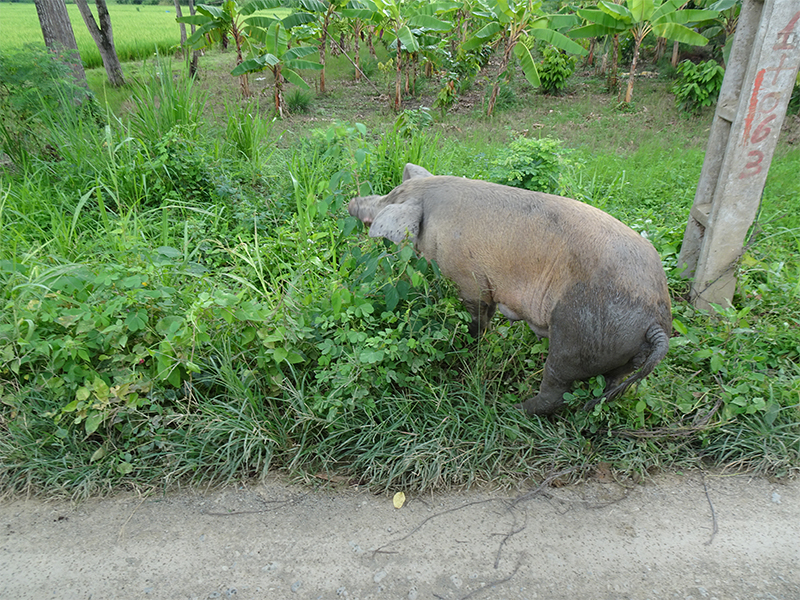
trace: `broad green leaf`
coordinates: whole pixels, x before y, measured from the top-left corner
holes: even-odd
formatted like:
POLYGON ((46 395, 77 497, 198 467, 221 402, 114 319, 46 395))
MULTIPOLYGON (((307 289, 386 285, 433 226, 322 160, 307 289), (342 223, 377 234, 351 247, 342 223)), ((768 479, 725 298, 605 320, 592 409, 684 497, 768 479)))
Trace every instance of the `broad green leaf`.
POLYGON ((412 53, 418 51, 419 49, 416 39, 412 32, 410 31, 409 27, 404 25, 397 31, 397 35, 408 52, 412 53))
POLYGON ((102 422, 103 418, 102 413, 98 412, 94 412, 88 416, 85 422, 85 430, 87 435, 90 435, 96 432, 102 422))
POLYGON ((300 0, 300 4, 307 10, 312 12, 323 13, 327 12, 327 7, 324 3, 319 0, 300 0))
POLYGON ((609 15, 620 19, 629 24, 634 21, 630 10, 625 6, 620 4, 616 4, 612 2, 608 2, 604 0, 600 2, 597 6, 601 11, 605 12, 609 15))
POLYGON ((649 20, 655 21, 664 15, 679 12, 682 5, 686 4, 685 0, 667 0, 655 9, 651 15, 649 20))
POLYGON ((738 4, 740 0, 719 0, 719 1, 710 6, 709 10, 722 12, 730 9, 738 4))
POLYGON ((486 25, 475 33, 473 37, 475 38, 488 39, 493 37, 503 29, 500 23, 493 22, 486 25))
MULTIPOLYGON (((540 81, 535 63, 527 47, 521 43, 517 43, 514 47, 514 52, 520 62, 524 74, 528 82, 535 87, 539 87, 540 81)), ((574 44, 576 43, 569 40, 574 44)))
POLYGON ((418 29, 423 31, 446 32, 450 31, 453 26, 450 22, 440 20, 432 16, 422 15, 417 15, 412 17, 408 21, 408 26, 412 29, 418 29))
POLYGON ((557 30, 561 30, 573 27, 579 24, 580 21, 576 14, 554 14, 547 16, 548 21, 551 28, 557 30))
POLYGON ((601 37, 615 33, 607 28, 597 24, 589 25, 574 29, 569 32, 569 36, 576 39, 585 38, 601 37))
MULTIPOLYGON (((295 70, 310 70, 317 71, 322 70, 323 66, 316 62, 303 60, 301 59, 297 59, 285 63, 287 68, 295 70)), ((288 76, 285 72, 284 74, 288 80, 288 76)))
POLYGON ((106 454, 106 452, 105 447, 101 446, 93 453, 93 454, 90 459, 90 463, 92 463, 103 458, 106 454))
MULTIPOLYGON (((625 20, 601 10, 579 10, 577 15, 590 22, 606 28, 610 31, 600 35, 606 35, 610 32, 619 31, 623 31, 627 29, 627 24, 625 20)), ((569 34, 573 37, 578 37, 571 34, 578 30, 574 30, 569 34)), ((579 36, 583 38, 588 36, 579 36)))
POLYGON ((261 10, 266 10, 284 7, 285 3, 283 0, 254 0, 244 3, 239 10, 240 15, 245 16, 261 10))
MULTIPOLYGON (((631 13, 633 20, 638 23, 649 21, 651 18, 655 9, 653 2, 653 0, 628 0, 628 7, 631 13)), ((668 3, 676 0, 668 0, 668 3)))
POLYGON ((672 13, 668 13, 657 19, 653 19, 654 24, 659 23, 677 23, 681 24, 696 23, 715 19, 718 15, 714 11, 698 10, 680 10, 672 13))
POLYGON ((116 469, 120 474, 125 475, 130 474, 133 470, 133 465, 129 462, 125 461, 120 463, 116 467, 116 469))
POLYGON ((275 22, 268 28, 267 37, 265 41, 265 48, 267 52, 281 58, 288 48, 288 37, 285 29, 280 22, 275 22))
POLYGON ((665 24, 657 24, 653 26, 653 30, 656 35, 674 41, 696 46, 703 46, 708 43, 708 39, 692 30, 682 25, 674 23, 667 23, 665 24))
POLYGON ((317 21, 317 17, 309 13, 300 12, 289 15, 280 21, 287 30, 303 24, 312 23, 317 21))
MULTIPOLYGON (((309 85, 294 71, 290 68, 286 68, 281 71, 286 80, 295 85, 303 89, 309 89, 309 85)), ((322 65, 317 65, 320 71, 322 65)), ((312 64, 317 64, 315 63, 309 63, 312 64)))
POLYGON ((277 19, 271 17, 265 16, 254 16, 245 20, 244 23, 246 26, 264 28, 262 29, 267 29, 274 23, 278 21, 277 19))
POLYGON ((318 49, 314 46, 297 46, 290 49, 283 55, 283 61, 289 61, 298 59, 308 55, 316 53, 318 49))
POLYGON ((529 32, 529 36, 546 42, 559 49, 564 50, 573 54, 582 55, 586 55, 587 51, 581 45, 564 35, 551 29, 533 29, 529 32))

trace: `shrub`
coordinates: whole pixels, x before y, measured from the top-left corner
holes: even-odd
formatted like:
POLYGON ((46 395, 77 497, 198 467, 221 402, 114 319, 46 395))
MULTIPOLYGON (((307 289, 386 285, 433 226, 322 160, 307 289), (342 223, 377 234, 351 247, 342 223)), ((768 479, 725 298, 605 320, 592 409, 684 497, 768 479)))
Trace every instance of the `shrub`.
POLYGON ((678 67, 678 79, 672 87, 672 91, 676 97, 676 101, 679 107, 689 112, 696 113, 706 107, 712 106, 716 101, 719 95, 725 71, 716 61, 712 60, 697 64, 685 59, 678 67))
POLYGON ((532 139, 520 137, 511 142, 490 165, 489 176, 493 182, 520 188, 549 193, 555 193, 559 187, 562 168, 565 164, 564 152, 561 141, 552 138, 532 139))
POLYGON ((565 88, 568 80, 574 72, 577 61, 577 57, 566 53, 551 46, 547 45, 542 49, 543 59, 538 67, 541 89, 547 94, 557 95, 565 88))

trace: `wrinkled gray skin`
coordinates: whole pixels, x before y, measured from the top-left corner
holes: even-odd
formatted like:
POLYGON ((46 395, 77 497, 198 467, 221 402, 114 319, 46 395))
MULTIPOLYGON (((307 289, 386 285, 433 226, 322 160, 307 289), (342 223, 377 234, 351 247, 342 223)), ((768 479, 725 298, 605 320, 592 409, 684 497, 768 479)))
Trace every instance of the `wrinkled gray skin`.
POLYGON ((349 213, 369 226, 370 237, 384 237, 398 244, 408 239, 426 259, 437 262, 441 272, 458 286, 461 298, 472 317, 470 332, 475 338, 482 334, 496 309, 511 321, 525 320, 537 335, 549 338, 550 343, 539 393, 521 404, 529 415, 548 415, 558 410, 573 382, 604 374, 607 384, 605 396, 609 401, 623 393, 629 386, 647 376, 666 355, 671 327, 671 311, 666 279, 658 253, 647 240, 603 211, 571 199, 458 177, 434 176, 417 165, 407 164, 402 184, 385 196, 358 197, 349 202, 349 213))

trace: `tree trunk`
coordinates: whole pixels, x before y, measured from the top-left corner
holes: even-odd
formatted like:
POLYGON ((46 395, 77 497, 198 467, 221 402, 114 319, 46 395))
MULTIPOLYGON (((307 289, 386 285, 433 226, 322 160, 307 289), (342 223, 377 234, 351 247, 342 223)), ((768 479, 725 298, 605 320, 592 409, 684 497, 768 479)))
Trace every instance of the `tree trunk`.
MULTIPOLYGON (((185 55, 186 52, 187 36, 186 27, 184 23, 179 23, 181 44, 181 48, 185 55)), ((179 19, 182 17, 182 13, 180 4, 180 0, 174 0, 174 5, 176 14, 176 18, 179 19)))
MULTIPOLYGON (((237 56, 236 65, 240 65, 243 61, 242 43, 243 39, 241 33, 234 24, 231 33, 235 43, 237 56)), ((248 73, 243 73, 240 77, 240 87, 243 98, 250 98, 249 82, 248 73)))
POLYGON ((46 47, 56 55, 63 55, 66 62, 72 66, 72 70, 76 83, 86 87, 86 78, 84 69, 79 56, 72 26, 69 18, 64 0, 35 0, 35 4, 46 47))
POLYGON ((377 60, 376 52, 374 46, 374 26, 368 26, 368 34, 367 39, 369 51, 371 56, 373 60, 377 60))
POLYGON ((356 19, 355 23, 354 50, 355 81, 358 82, 361 80, 360 57, 360 43, 362 23, 360 19, 356 19))
POLYGON ((397 60, 396 69, 395 91, 394 104, 393 108, 395 111, 399 111, 401 107, 401 93, 402 71, 401 41, 398 35, 396 42, 397 48, 396 62, 397 60))
POLYGON ((658 37, 656 47, 655 49, 654 62, 658 62, 663 57, 666 47, 667 39, 662 37, 658 37))
POLYGON ((125 83, 120 62, 117 55, 113 39, 112 25, 105 0, 95 0, 98 13, 99 27, 91 12, 86 0, 76 0, 76 3, 86 25, 98 49, 102 59, 110 84, 115 87, 121 86, 125 83))
POLYGON ((612 92, 618 88, 618 69, 619 47, 619 41, 618 34, 615 34, 612 39, 612 60, 611 69, 608 76, 608 87, 610 92, 612 92))
POLYGON ((283 78, 281 70, 281 65, 276 65, 274 73, 275 73, 274 96, 275 108, 280 118, 283 118, 283 78))
POLYGON ((632 62, 624 101, 627 104, 631 102, 636 68, 641 44, 643 38, 637 37, 636 36, 634 44, 633 58, 632 62))
POLYGON ((330 21, 330 14, 334 5, 331 5, 325 14, 322 27, 319 49, 320 57, 320 64, 322 68, 320 71, 320 93, 326 93, 325 80, 325 66, 327 43, 328 33, 328 29, 330 21))
POLYGON ((487 116, 491 116, 493 112, 499 91, 499 76, 503 74, 506 70, 510 61, 510 57, 515 43, 509 40, 506 43, 506 47, 504 51, 503 57, 498 71, 499 75, 493 86, 492 92, 487 113, 487 116))
POLYGON ((591 38, 590 41, 588 54, 583 67, 588 67, 594 64, 594 55, 597 42, 597 38, 591 38))
MULTIPOLYGON (((191 62, 189 68, 189 73, 191 78, 196 78, 198 73, 198 64, 200 52, 199 50, 193 50, 191 62)), ((195 16, 195 8, 193 0, 188 0, 190 15, 195 16)), ((190 27, 191 33, 194 34, 196 30, 196 27, 193 23, 190 27)))
POLYGON ((674 40, 671 62, 672 67, 676 68, 678 63, 679 55, 679 42, 674 40))

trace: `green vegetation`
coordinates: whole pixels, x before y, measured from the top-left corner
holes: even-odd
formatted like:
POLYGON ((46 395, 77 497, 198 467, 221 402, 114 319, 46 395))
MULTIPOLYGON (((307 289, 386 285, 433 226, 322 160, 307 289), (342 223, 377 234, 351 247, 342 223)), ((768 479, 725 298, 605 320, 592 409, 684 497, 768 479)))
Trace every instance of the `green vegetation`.
MULTIPOLYGON (((396 72, 375 70, 371 83, 351 84, 352 68, 344 56, 327 58, 328 92, 300 101, 286 120, 274 120, 270 79, 248 102, 238 97, 230 76, 236 53, 209 53, 200 61, 201 80, 186 80, 183 67, 162 61, 127 66, 135 75, 110 109, 76 97, 57 70, 34 68, 0 93, 0 120, 5 123, 0 183, 0 487, 10 492, 34 491, 80 496, 118 487, 259 477, 271 469, 302 477, 321 472, 346 475, 375 488, 423 489, 488 481, 503 484, 570 466, 577 477, 602 462, 636 480, 658 469, 712 465, 786 475, 800 468, 800 285, 799 150, 783 142, 774 158, 757 227, 741 263, 740 287, 733 308, 708 316, 686 303, 687 285, 674 268, 701 165, 708 117, 678 114, 666 80, 638 80, 636 103, 623 112, 603 91, 602 79, 572 76, 567 99, 535 94, 519 71, 503 85, 509 96, 487 119, 485 103, 498 73, 482 70, 440 121, 427 110, 442 88, 441 80, 422 76, 403 102, 422 107, 393 114, 371 85, 392 91, 396 72), (598 379, 577 386, 564 413, 551 419, 529 419, 513 406, 537 389, 547 345, 520 323, 509 325, 498 317, 486 336, 473 342, 466 332, 467 317, 450 284, 409 250, 366 237, 344 207, 357 193, 384 193, 399 183, 403 165, 410 160, 435 172, 544 186, 605 209, 648 237, 660 252, 673 292, 675 329, 668 358, 634 392, 586 413, 580 408, 604 388, 598 379)), ((26 64, 27 57, 2 53, 3 65, 26 64)), ((378 46, 378 61, 388 61, 388 49, 378 46)), ((42 54, 32 53, 32 64, 47 64, 42 54)))
POLYGON ((676 101, 682 109, 692 112, 697 112, 716 103, 722 86, 725 69, 714 60, 696 64, 687 60, 678 64, 677 71, 679 76, 672 89, 676 97, 676 101))
MULTIPOLYGON (((167 55, 180 45, 180 29, 175 20, 174 6, 128 5, 108 3, 108 8, 112 21, 116 50, 121 61, 143 60, 157 53, 167 55)), ((2 3, 3 34, 0 38, 0 52, 6 53, 32 43, 44 44, 34 3, 2 3)), ((85 67, 90 69, 102 66, 102 60, 95 44, 89 33, 75 4, 67 4, 67 9, 73 28, 79 52, 85 67)))

